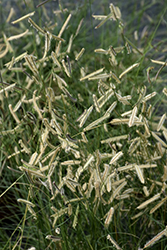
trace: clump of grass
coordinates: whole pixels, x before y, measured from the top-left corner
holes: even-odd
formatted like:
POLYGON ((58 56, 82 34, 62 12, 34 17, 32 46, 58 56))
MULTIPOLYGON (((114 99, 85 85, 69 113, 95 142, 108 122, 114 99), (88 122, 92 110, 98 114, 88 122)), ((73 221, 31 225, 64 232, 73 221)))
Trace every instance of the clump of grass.
POLYGON ((166 181, 167 177, 166 156, 167 143, 166 114, 158 109, 159 105, 165 105, 167 92, 164 86, 159 93, 153 87, 165 66, 167 62, 153 59, 152 63, 161 65, 154 79, 152 76, 153 68, 146 55, 148 51, 138 47, 126 37, 120 9, 110 3, 108 15, 92 15, 98 22, 94 27, 99 30, 107 22, 117 27, 118 47, 112 44, 108 47, 95 48, 95 54, 99 61, 93 71, 94 59, 84 62, 84 56, 87 60, 86 47, 82 46, 76 47, 75 42, 82 31, 83 19, 81 18, 77 26, 69 36, 65 35, 69 28, 73 16, 67 12, 62 26, 56 34, 54 24, 47 27, 41 26, 32 19, 35 14, 31 12, 13 23, 20 23, 20 28, 25 26, 26 20, 32 26, 21 34, 7 37, 4 32, 2 45, 4 49, 0 55, 4 59, 8 52, 14 51, 11 41, 29 36, 35 37, 34 43, 25 47, 21 55, 14 55, 10 61, 3 60, 4 66, 1 72, 1 110, 3 115, 1 119, 1 135, 3 139, 1 157, 3 164, 2 177, 9 169, 15 180, 0 196, 5 197, 8 190, 14 189, 17 199, 16 206, 21 212, 20 220, 12 234, 4 236, 4 248, 12 249, 16 247, 26 249, 33 246, 37 249, 77 249, 100 249, 105 248, 128 249, 146 248, 157 243, 163 249, 166 239, 162 238, 167 235, 166 228, 166 216, 163 212, 166 205, 166 181))

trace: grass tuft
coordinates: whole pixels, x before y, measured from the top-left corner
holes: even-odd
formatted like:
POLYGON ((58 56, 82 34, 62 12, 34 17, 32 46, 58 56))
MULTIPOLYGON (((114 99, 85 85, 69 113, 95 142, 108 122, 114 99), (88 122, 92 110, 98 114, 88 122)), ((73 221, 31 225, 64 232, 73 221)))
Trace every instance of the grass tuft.
POLYGON ((15 8, 8 8, 7 19, 3 12, 3 3, 0 3, 0 11, 3 18, 0 41, 0 106, 1 166, 0 170, 1 186, 0 204, 2 209, 0 223, 1 249, 144 249, 165 249, 167 240, 166 213, 166 185, 167 177, 166 154, 167 147, 166 110, 166 99, 167 95, 165 73, 166 66, 165 49, 166 38, 159 40, 159 28, 165 24, 166 8, 154 19, 149 12, 162 5, 155 0, 148 4, 143 1, 139 4, 135 4, 130 19, 124 21, 123 6, 103 3, 103 12, 93 13, 92 9, 100 11, 93 1, 86 1, 75 6, 61 2, 47 1, 37 4, 33 1, 17 1, 17 8, 20 8, 19 17, 15 8))

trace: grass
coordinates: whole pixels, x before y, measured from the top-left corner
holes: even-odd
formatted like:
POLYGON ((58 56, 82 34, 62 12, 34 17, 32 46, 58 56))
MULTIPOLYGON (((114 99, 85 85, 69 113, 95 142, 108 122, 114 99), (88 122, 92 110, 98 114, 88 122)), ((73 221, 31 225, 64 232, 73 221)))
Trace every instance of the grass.
MULTIPOLYGON (((11 16, 6 15, 5 11, 9 14, 10 8, 4 9, 1 1, 1 10, 2 24, 0 62, 1 102, 0 106, 1 118, 0 122, 1 140, 1 166, 0 170, 1 186, 0 203, 1 207, 0 234, 0 245, 2 249, 53 249, 166 249, 166 182, 167 178, 166 155, 167 141, 166 118, 166 100, 167 92, 165 83, 166 57, 165 52, 166 38, 161 36, 161 30, 166 24, 166 9, 156 1, 151 1, 148 5, 145 1, 128 7, 129 16, 120 18, 119 10, 113 5, 108 6, 107 1, 103 3, 103 14, 95 1, 84 1, 76 6, 59 2, 50 1, 37 8, 33 1, 18 1, 15 7, 21 17, 35 11, 35 14, 15 24, 10 23, 17 19, 15 11, 11 16), (111 15, 103 24, 97 15, 111 15), (154 19, 149 12, 155 8, 160 9, 154 19), (78 60, 75 59, 83 47, 85 51, 78 60), (23 33, 22 37, 12 37, 23 33), (134 38, 134 31, 138 38, 134 38)), ((119 6, 123 14, 126 6, 119 6)))

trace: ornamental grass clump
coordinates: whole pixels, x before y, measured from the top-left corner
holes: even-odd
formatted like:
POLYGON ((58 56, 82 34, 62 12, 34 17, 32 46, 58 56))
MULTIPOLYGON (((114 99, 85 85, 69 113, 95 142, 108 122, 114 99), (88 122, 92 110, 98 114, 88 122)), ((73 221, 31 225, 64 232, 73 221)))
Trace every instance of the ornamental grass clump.
POLYGON ((54 32, 54 24, 44 28, 32 19, 36 13, 32 12, 12 22, 24 28, 27 21, 30 27, 20 34, 8 37, 3 33, 1 59, 14 50, 11 40, 35 36, 35 45, 30 43, 27 49, 19 55, 4 63, 4 67, 1 71, 1 127, 2 157, 5 164, 0 176, 9 168, 12 174, 19 176, 13 184, 9 184, 8 189, 1 194, 1 198, 6 194, 7 190, 16 185, 20 211, 24 211, 23 216, 8 240, 2 247, 12 249, 16 246, 20 249, 28 249, 31 245, 37 249, 98 249, 106 248, 121 249, 144 249, 166 241, 167 234, 165 209, 166 205, 166 183, 167 177, 166 154, 167 142, 166 113, 157 108, 166 104, 167 89, 163 86, 160 93, 153 88, 167 63, 153 59, 148 64, 147 51, 138 47, 126 37, 120 9, 116 6, 109 4, 109 15, 92 15, 97 22, 95 29, 99 29, 107 22, 117 26, 118 46, 110 44, 109 48, 95 48, 94 53, 103 63, 93 70, 84 59, 86 52, 86 47, 76 47, 75 42, 82 31, 83 18, 69 37, 63 36, 68 30, 73 17, 69 12, 64 22, 58 33, 54 32), (153 64, 161 64, 158 72, 153 71, 153 64))

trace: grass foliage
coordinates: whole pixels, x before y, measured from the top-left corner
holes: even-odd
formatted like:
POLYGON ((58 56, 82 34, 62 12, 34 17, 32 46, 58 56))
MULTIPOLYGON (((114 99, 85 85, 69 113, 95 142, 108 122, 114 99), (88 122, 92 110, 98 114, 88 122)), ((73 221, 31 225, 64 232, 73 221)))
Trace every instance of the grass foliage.
POLYGON ((15 9, 11 8, 6 18, 3 12, 3 3, 1 3, 2 30, 0 42, 0 101, 1 169, 0 167, 1 186, 0 205, 1 203, 0 240, 1 249, 147 249, 166 249, 167 226, 166 209, 167 200, 166 191, 167 169, 166 157, 167 141, 166 115, 167 91, 165 77, 166 60, 165 53, 165 38, 161 39, 161 33, 157 30, 166 25, 165 17, 166 11, 158 1, 150 1, 149 5, 144 2, 128 7, 132 17, 125 21, 121 15, 121 6, 105 3, 102 7, 104 12, 92 13, 91 0, 75 6, 59 1, 59 5, 53 1, 46 1, 36 8, 34 1, 21 1, 19 7, 19 21, 15 9), (154 18, 149 14, 152 8, 160 8, 161 12, 154 18))

